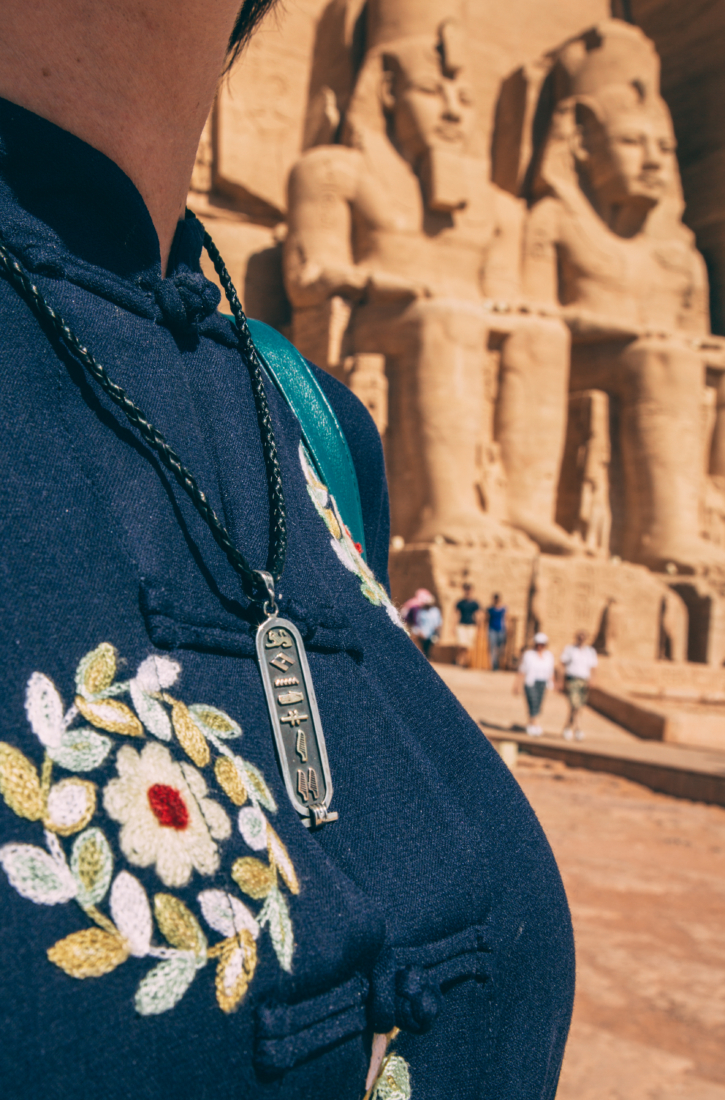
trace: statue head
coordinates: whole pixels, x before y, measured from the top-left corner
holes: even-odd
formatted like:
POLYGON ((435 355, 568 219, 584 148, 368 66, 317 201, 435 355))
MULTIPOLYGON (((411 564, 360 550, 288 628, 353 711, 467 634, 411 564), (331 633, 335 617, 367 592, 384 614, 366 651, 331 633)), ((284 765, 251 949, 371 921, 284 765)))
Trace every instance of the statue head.
POLYGON ((658 95, 646 95, 642 84, 636 79, 630 83, 604 86, 595 96, 578 96, 574 106, 575 127, 572 139, 572 150, 584 189, 598 206, 637 206, 644 212, 654 207, 671 188, 677 172, 675 153, 676 143, 669 111, 658 95))
POLYGON ((466 173, 460 159, 468 150, 475 120, 472 91, 467 82, 467 63, 462 0, 367 0, 367 49, 345 117, 343 141, 361 148, 382 133, 420 177, 428 209, 450 213, 468 203, 466 173))
POLYGON ((472 90, 466 81, 463 35, 461 25, 450 19, 441 25, 436 36, 416 36, 390 44, 383 52, 383 79, 381 98, 389 123, 393 140, 400 152, 416 169, 427 155, 433 148, 461 154, 467 150, 475 118, 472 90))

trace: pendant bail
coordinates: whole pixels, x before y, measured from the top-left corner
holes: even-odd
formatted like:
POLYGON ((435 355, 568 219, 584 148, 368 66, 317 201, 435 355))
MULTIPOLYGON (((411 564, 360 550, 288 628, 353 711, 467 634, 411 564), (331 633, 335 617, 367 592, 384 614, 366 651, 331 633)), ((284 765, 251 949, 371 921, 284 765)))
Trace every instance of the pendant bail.
POLYGON ((275 616, 278 610, 276 601, 275 584, 273 576, 268 572, 264 570, 255 570, 254 572, 261 582, 261 586, 267 594, 267 598, 262 603, 262 610, 266 617, 275 616))

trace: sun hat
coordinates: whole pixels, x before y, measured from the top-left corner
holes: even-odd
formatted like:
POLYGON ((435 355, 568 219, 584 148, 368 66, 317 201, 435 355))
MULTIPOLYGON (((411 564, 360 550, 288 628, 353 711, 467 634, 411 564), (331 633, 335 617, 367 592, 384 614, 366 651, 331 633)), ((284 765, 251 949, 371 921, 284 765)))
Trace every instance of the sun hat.
POLYGON ((545 645, 547 644, 549 640, 547 635, 542 632, 537 632, 534 637, 534 644, 536 645, 540 644, 545 645))

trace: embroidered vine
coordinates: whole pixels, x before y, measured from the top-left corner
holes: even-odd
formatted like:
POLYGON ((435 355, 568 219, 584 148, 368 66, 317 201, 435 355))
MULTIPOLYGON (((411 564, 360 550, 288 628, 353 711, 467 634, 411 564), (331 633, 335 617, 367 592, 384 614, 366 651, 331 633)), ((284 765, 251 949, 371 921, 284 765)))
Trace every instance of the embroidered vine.
POLYGON ((315 472, 312 462, 303 444, 300 444, 299 455, 307 486, 307 490, 318 514, 324 521, 331 536, 330 545, 343 566, 358 577, 362 594, 374 605, 384 607, 391 620, 398 626, 403 626, 398 611, 392 603, 385 589, 377 580, 362 556, 360 545, 354 542, 352 535, 342 519, 334 498, 315 472))
POLYGON ((131 680, 117 680, 118 658, 114 647, 105 642, 83 657, 77 668, 75 703, 66 710, 55 684, 44 673, 34 672, 27 683, 25 707, 30 727, 45 751, 40 771, 18 748, 0 741, 0 794, 15 815, 43 825, 45 847, 14 842, 0 847, 0 861, 12 886, 24 897, 43 906, 75 902, 91 924, 55 943, 47 952, 49 960, 75 979, 106 975, 132 956, 156 960, 135 991, 135 1008, 143 1016, 169 1011, 183 996, 199 971, 216 960, 215 988, 219 1008, 228 1013, 239 1007, 255 972, 260 931, 267 928, 281 968, 291 971, 294 948, 293 924, 283 886, 296 895, 300 888, 290 855, 265 816, 278 810, 261 772, 231 747, 242 735, 241 726, 223 711, 205 703, 188 705, 168 693, 181 674, 180 664, 164 656, 148 656, 131 680), (243 895, 263 903, 257 914, 231 889, 203 889, 196 898, 205 926, 222 938, 211 944, 196 915, 174 893, 162 891, 150 899, 143 885, 127 868, 116 871, 113 850, 102 828, 91 824, 99 802, 98 785, 74 773, 54 782, 54 769, 85 775, 102 766, 114 752, 117 774, 99 794, 107 815, 120 824, 119 847, 130 866, 153 868, 167 891, 189 884, 193 874, 212 875, 220 869, 220 844, 231 836, 232 822, 226 809, 211 796, 203 770, 235 809, 239 833, 255 855, 236 858, 230 869, 231 880, 243 895), (165 743, 175 739, 191 762, 175 760, 165 743))

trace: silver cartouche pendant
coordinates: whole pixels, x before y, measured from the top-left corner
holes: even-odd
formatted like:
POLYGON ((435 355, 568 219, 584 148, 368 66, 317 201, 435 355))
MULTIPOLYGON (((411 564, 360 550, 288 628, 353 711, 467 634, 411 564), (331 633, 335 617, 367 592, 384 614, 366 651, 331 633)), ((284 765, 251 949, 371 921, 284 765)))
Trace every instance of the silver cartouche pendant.
POLYGON ((333 789, 323 731, 305 649, 300 633, 290 621, 273 615, 259 626, 256 637, 256 647, 281 770, 289 798, 305 826, 314 828, 338 819, 338 814, 329 810, 333 789))

